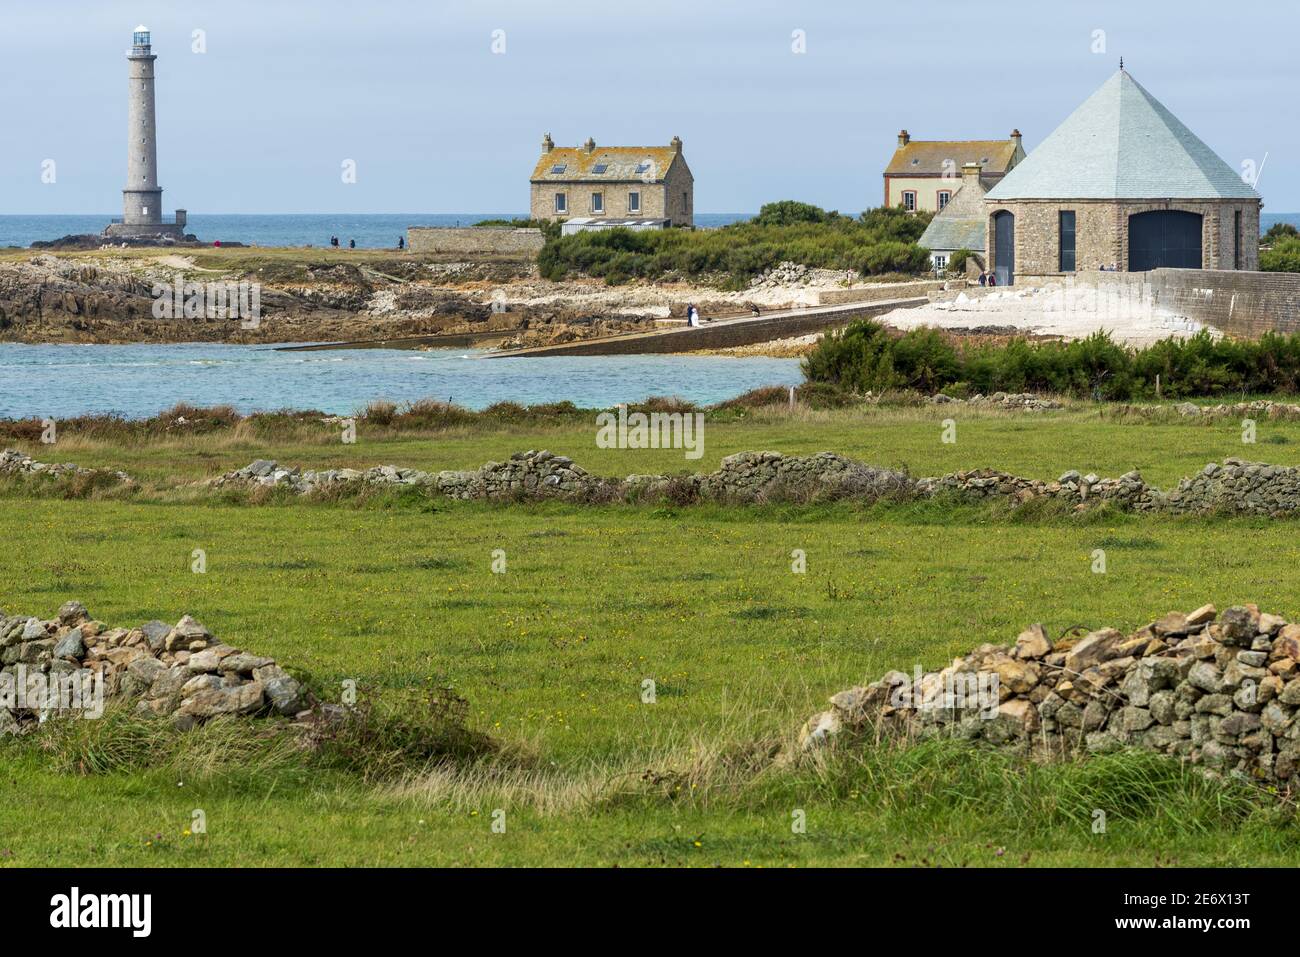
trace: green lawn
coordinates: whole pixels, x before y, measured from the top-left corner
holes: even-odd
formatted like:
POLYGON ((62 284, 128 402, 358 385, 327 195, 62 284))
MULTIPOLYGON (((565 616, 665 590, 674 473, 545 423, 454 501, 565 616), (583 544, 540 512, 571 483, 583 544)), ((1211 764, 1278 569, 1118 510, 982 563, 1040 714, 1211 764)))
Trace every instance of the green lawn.
MULTIPOLYGON (((90 775, 61 772, 31 740, 0 747, 0 766, 13 784, 0 792, 0 864, 755 864, 1294 864, 1300 857, 1300 827, 1273 803, 1152 758, 1124 755, 1046 769, 945 748, 844 754, 792 767, 771 767, 766 756, 832 693, 895 668, 935 667, 985 641, 1007 643, 1028 623, 1042 620, 1053 637, 1072 625, 1135 627, 1168 610, 1246 602, 1299 618, 1300 543, 1293 522, 1099 515, 1037 519, 924 505, 779 507, 492 506, 383 497, 360 504, 283 503, 255 506, 173 501, 153 490, 135 500, 37 499, 10 485, 0 502, 0 608, 48 617, 70 597, 111 625, 193 614, 224 639, 305 672, 326 697, 352 678, 367 694, 449 684, 471 702, 472 724, 528 758, 520 766, 469 766, 380 783, 285 765, 256 772, 228 763, 90 775), (184 836, 193 808, 207 813, 208 835, 184 836), (1091 573, 1093 549, 1107 550, 1107 574, 1091 573), (791 550, 807 552, 807 574, 791 572, 791 550), (190 572, 192 549, 206 551, 207 573, 190 572), (1092 833, 1092 811, 1107 810, 1107 834, 1092 833), (791 833, 794 810, 807 813, 807 833, 791 833), (506 834, 491 831, 495 809, 506 810, 506 834), (506 573, 491 572, 495 549, 506 552, 506 573), (642 702, 644 680, 655 681, 656 702, 642 702)), ((120 466, 159 481, 170 475, 193 477, 264 455, 294 462, 469 466, 524 448, 547 446, 607 474, 713 466, 724 453, 747 447, 806 453, 826 448, 927 474, 983 464, 1046 478, 1072 467, 1111 475, 1135 466, 1160 483, 1242 450, 1237 429, 1221 426, 1109 424, 1084 411, 1055 417, 961 416, 957 446, 941 446, 933 409, 710 425, 706 459, 689 465, 670 453, 598 450, 579 427, 450 434, 351 446, 300 443, 283 449, 156 446, 83 446, 57 459, 120 466)), ((1293 464, 1287 442, 1249 448, 1245 457, 1293 464)), ((1260 423, 1260 435, 1300 441, 1300 425, 1260 423)))

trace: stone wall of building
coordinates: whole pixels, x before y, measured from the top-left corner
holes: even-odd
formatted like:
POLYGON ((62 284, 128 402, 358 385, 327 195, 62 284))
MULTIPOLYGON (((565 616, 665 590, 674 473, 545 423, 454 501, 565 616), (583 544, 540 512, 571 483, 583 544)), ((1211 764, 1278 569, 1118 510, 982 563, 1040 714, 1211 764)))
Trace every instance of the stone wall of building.
POLYGON ((535 256, 545 243, 541 230, 533 228, 447 227, 414 227, 408 227, 408 248, 415 253, 442 254, 535 256))
POLYGON ((1128 219, 1130 215, 1157 210, 1179 210, 1202 215, 1202 257, 1206 269, 1234 269, 1236 264, 1235 211, 1242 212, 1241 270, 1258 270, 1259 204, 1253 200, 1133 202, 1106 200, 1018 200, 988 203, 988 241, 990 261, 995 264, 997 254, 993 215, 1003 209, 1014 214, 1016 244, 1014 269, 1017 279, 1072 275, 1060 271, 1059 212, 1074 211, 1076 215, 1076 274, 1098 271, 1103 267, 1128 270, 1128 219))
POLYGON ((596 216, 654 218, 669 219, 673 226, 693 226, 693 176, 684 163, 674 163, 663 182, 645 182, 636 180, 530 183, 530 216, 538 220, 565 220, 570 218, 596 216), (556 213, 555 198, 558 193, 565 193, 567 204, 565 213, 556 213), (603 211, 593 210, 592 194, 597 192, 603 195, 603 211), (640 207, 633 210, 631 203, 631 193, 639 193, 640 207))
POLYGON ((1255 337, 1269 331, 1289 333, 1300 331, 1300 274, 1223 270, 1159 269, 1144 273, 1080 273, 1072 281, 1098 288, 1099 294, 1116 298, 1127 297, 1134 302, 1150 303, 1151 308, 1179 314, 1235 335, 1255 337))

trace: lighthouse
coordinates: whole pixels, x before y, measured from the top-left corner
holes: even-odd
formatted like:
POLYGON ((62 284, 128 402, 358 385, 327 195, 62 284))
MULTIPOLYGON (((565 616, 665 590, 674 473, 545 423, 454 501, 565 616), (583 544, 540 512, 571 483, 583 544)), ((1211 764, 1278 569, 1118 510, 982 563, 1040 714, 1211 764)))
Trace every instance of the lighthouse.
POLYGON ((151 49, 151 35, 147 27, 140 25, 133 30, 132 46, 128 54, 128 148, 127 183, 123 191, 123 217, 105 229, 105 236, 117 238, 152 238, 179 240, 184 238, 186 212, 178 209, 174 223, 163 222, 161 200, 163 189, 158 185, 157 164, 154 55, 151 49))

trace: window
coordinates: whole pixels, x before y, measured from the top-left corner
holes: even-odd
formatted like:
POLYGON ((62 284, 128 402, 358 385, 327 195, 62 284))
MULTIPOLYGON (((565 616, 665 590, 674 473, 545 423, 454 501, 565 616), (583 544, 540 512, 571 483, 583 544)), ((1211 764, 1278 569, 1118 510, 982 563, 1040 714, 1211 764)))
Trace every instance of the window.
POLYGON ((941 271, 946 271, 948 261, 948 257, 945 255, 939 255, 937 254, 933 256, 933 265, 936 272, 941 271))
POLYGON ((951 197, 951 191, 945 190, 940 190, 937 195, 937 208, 941 211, 946 207, 951 197))
POLYGON ((645 174, 649 169, 651 165, 647 162, 643 162, 638 164, 635 170, 636 174, 645 174))
POLYGON ((628 213, 639 213, 641 210, 640 191, 630 191, 628 195, 628 213))
POLYGON ((1062 210, 1059 214, 1059 271, 1064 272, 1074 272, 1076 268, 1076 215, 1074 211, 1062 210))
POLYGON ((1240 270, 1242 266, 1241 246, 1242 246, 1242 211, 1237 209, 1234 213, 1234 269, 1240 270))
POLYGON ((591 195, 591 213, 604 213, 603 196, 603 192, 593 192, 591 195))
POLYGON ((563 192, 557 192, 554 197, 555 205, 555 212, 558 214, 563 214, 567 212, 567 195, 563 192))
POLYGON ((598 163, 593 167, 592 172, 594 174, 603 174, 609 169, 608 164, 604 163, 598 163))
POLYGON ((567 164, 557 164, 552 166, 551 171, 552 174, 563 174, 567 168, 567 164))
POLYGON ((903 199, 903 205, 906 210, 913 213, 917 208, 916 199, 916 191, 904 191, 902 195, 903 199))

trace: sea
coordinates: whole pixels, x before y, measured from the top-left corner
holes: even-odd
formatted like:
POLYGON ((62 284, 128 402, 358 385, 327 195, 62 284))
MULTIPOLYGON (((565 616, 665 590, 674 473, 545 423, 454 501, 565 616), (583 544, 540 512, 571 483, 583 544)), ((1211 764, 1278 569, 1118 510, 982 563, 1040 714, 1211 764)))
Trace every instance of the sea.
MULTIPOLYGON (((485 220, 527 218, 526 212, 482 213, 313 214, 209 214, 189 212, 186 230, 203 242, 237 242, 252 246, 327 246, 331 236, 338 236, 343 247, 354 239, 358 248, 395 248, 410 226, 469 226, 485 220)), ((28 247, 32 242, 54 240, 69 235, 100 234, 115 214, 61 215, 0 215, 0 247, 28 247)), ((694 216, 697 226, 712 228, 750 219, 752 213, 707 213, 694 216)))
MULTIPOLYGON (((523 212, 495 213, 299 214, 189 214, 188 230, 204 242, 239 242, 252 246, 327 246, 331 236, 338 236, 345 247, 351 239, 361 248, 394 248, 409 226, 468 226, 485 220, 526 218, 523 212)), ((90 215, 0 215, 0 247, 26 247, 35 241, 48 241, 75 234, 98 234, 118 212, 90 215)), ((750 219, 754 213, 705 213, 695 215, 696 225, 706 228, 714 228, 750 219)), ((1265 232, 1274 222, 1288 222, 1300 228, 1300 213, 1263 213, 1260 226, 1265 232)))
POLYGON ((799 359, 694 355, 584 356, 485 358, 484 351, 445 349, 425 351, 370 349, 287 352, 266 346, 216 344, 40 345, 0 343, 0 419, 58 419, 105 413, 126 418, 146 418, 182 402, 198 406, 229 404, 245 413, 286 409, 314 410, 348 416, 376 399, 401 403, 430 398, 478 410, 501 400, 529 404, 569 401, 582 408, 603 409, 656 396, 675 396, 702 404, 717 402, 763 386, 797 384, 803 381, 799 359))

